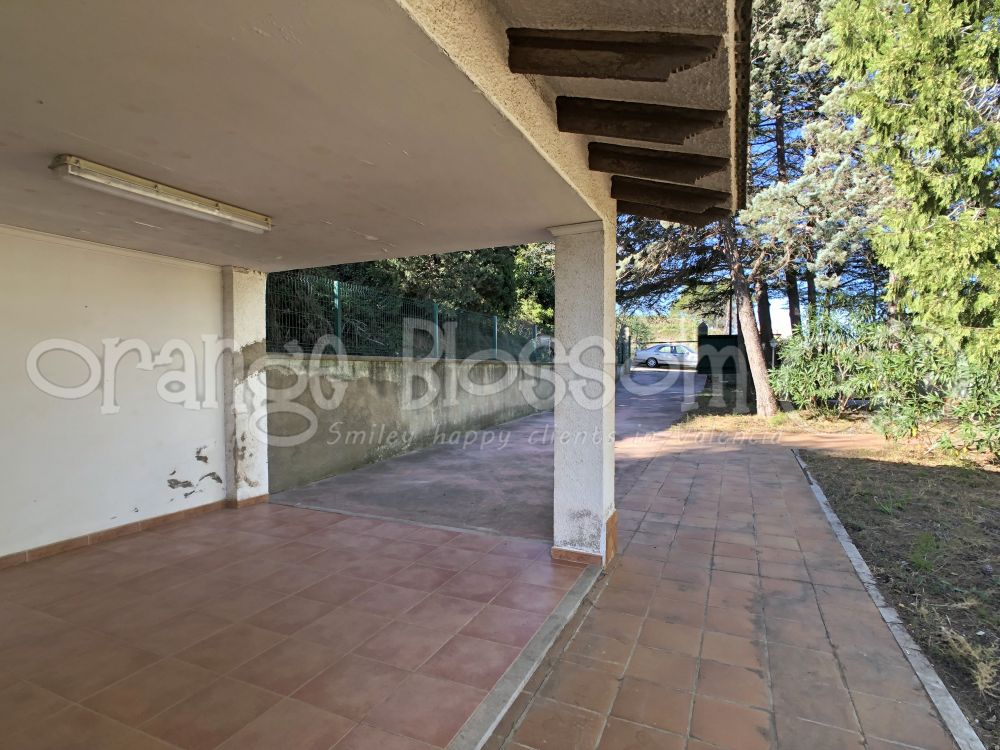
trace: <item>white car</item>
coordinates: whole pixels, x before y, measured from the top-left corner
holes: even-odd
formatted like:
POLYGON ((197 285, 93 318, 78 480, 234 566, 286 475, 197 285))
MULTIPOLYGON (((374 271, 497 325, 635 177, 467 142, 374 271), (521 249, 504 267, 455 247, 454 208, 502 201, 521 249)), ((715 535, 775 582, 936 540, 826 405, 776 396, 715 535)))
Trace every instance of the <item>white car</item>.
POLYGON ((644 365, 651 368, 661 366, 681 368, 696 368, 698 358, 697 353, 685 345, 668 343, 651 345, 638 351, 635 356, 636 365, 644 365))

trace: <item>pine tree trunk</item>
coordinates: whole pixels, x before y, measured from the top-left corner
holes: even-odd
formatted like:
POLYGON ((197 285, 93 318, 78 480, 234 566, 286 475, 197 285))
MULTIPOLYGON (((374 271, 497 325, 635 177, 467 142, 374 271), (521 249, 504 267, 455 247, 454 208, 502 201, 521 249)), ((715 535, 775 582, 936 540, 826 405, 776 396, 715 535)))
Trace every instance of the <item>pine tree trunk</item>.
POLYGON ((806 275, 807 302, 810 318, 815 316, 817 305, 817 293, 815 281, 815 274, 812 270, 807 270, 806 275))
POLYGON ((765 360, 768 361, 768 351, 770 343, 773 338, 773 331, 770 310, 769 288, 766 279, 761 279, 757 288, 757 314, 759 325, 760 336, 764 352, 765 360))
POLYGON ((733 290, 737 311, 737 316, 744 342, 756 396, 757 415, 764 417, 775 416, 779 411, 777 401, 768 378, 768 371, 763 354, 760 334, 754 312, 752 296, 749 284, 745 276, 732 218, 722 222, 722 245, 726 252, 730 267, 733 290))
POLYGON ((786 294, 788 299, 790 324, 793 331, 801 325, 801 315, 797 272, 793 265, 789 264, 785 269, 785 274, 786 294))

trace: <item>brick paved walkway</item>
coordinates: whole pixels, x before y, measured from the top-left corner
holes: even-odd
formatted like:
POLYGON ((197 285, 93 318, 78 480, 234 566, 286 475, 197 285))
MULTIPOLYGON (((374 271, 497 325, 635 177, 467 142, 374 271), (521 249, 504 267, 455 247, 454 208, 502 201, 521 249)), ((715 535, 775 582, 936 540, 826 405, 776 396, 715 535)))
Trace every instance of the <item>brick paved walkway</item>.
POLYGON ((788 448, 776 445, 699 445, 664 435, 652 450, 647 442, 630 449, 654 454, 620 503, 620 558, 590 597, 547 665, 538 671, 493 738, 491 747, 556 749, 659 750, 853 750, 954 749, 954 745, 906 659, 858 579, 788 448))

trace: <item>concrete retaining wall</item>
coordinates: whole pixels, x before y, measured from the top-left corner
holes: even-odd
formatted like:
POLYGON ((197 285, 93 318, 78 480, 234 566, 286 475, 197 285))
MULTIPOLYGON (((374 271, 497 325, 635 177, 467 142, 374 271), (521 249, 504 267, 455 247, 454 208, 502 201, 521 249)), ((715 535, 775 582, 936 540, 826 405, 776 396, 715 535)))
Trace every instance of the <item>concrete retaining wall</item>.
POLYGON ((551 367, 490 361, 460 362, 348 357, 321 357, 311 361, 284 355, 268 355, 268 374, 269 488, 271 493, 302 485, 439 441, 458 431, 478 430, 552 407, 551 367))

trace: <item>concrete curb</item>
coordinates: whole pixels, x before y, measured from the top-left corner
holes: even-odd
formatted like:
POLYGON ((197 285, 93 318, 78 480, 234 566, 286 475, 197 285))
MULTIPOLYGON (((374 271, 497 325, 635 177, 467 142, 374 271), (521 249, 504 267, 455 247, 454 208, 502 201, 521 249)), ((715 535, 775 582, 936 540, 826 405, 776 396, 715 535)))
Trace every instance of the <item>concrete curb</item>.
POLYGON ((446 750, 480 750, 489 739, 499 723, 529 680, 562 631, 570 621, 602 572, 599 566, 588 566, 514 662, 471 716, 448 746, 446 750))
POLYGON ((807 480, 817 501, 827 518, 837 538, 851 562, 862 583, 918 677, 960 750, 987 750, 930 662, 908 632, 895 609, 888 604, 878 589, 874 576, 830 504, 822 489, 810 473, 797 448, 791 451, 807 480))

